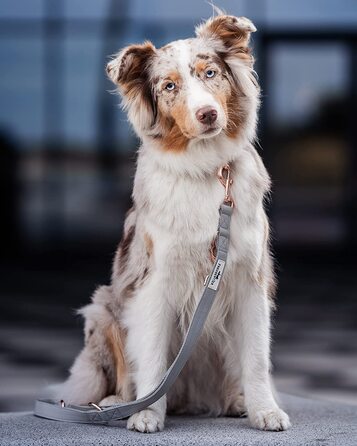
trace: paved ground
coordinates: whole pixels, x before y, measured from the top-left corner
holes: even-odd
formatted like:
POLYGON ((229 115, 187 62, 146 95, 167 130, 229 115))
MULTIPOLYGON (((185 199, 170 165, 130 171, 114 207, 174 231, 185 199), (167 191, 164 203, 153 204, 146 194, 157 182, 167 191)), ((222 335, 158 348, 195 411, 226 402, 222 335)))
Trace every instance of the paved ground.
MULTIPOLYGON (((274 322, 273 359, 277 388, 287 393, 357 404, 357 281, 356 266, 339 260, 325 264, 319 259, 281 259, 278 309, 274 322)), ((73 309, 86 302, 95 285, 106 281, 110 262, 108 257, 108 263, 99 268, 97 263, 87 260, 80 260, 81 268, 71 260, 71 271, 66 270, 63 275, 57 270, 42 271, 36 263, 26 271, 3 270, 0 299, 0 411, 31 410, 37 390, 48 384, 63 380, 72 361, 82 344, 81 321, 73 315, 73 309)))
POLYGON ((141 445, 164 446, 185 445, 265 446, 269 445, 280 446, 303 446, 307 445, 322 446, 357 446, 357 407, 310 400, 284 395, 282 399, 284 406, 289 413, 293 421, 293 427, 285 432, 263 432, 251 428, 246 419, 224 418, 215 419, 200 417, 169 417, 164 431, 153 434, 141 434, 125 430, 125 421, 118 422, 116 426, 98 426, 63 423, 37 418, 30 414, 0 414, 0 446, 67 446, 74 445, 78 446, 141 445))

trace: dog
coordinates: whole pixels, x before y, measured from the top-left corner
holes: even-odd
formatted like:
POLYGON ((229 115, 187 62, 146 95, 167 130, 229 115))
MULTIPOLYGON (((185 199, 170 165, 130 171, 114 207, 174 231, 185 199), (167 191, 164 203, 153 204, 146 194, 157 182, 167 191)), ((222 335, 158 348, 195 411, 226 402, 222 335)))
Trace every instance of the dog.
POLYGON ((145 433, 163 430, 166 413, 207 414, 214 416, 248 416, 252 426, 262 430, 282 431, 290 426, 289 417, 277 404, 270 376, 270 318, 273 302, 275 279, 269 245, 269 225, 264 208, 264 199, 270 188, 270 178, 254 146, 260 92, 253 66, 254 61, 250 46, 250 35, 257 29, 249 19, 221 13, 197 26, 195 38, 175 41, 158 49, 149 41, 124 48, 107 64, 107 73, 118 89, 130 121, 141 141, 133 190, 133 205, 126 215, 123 236, 114 259, 111 283, 96 290, 91 303, 80 310, 85 319, 85 346, 72 366, 69 377, 58 394, 66 403, 86 404, 90 401, 103 406, 144 397, 156 387, 178 351, 201 294, 205 277, 212 268, 212 249, 216 235, 220 206, 226 194, 217 177, 217 170, 228 163, 233 181, 231 195, 235 203, 231 224, 231 238, 225 272, 219 291, 194 352, 171 390, 153 405, 131 416, 127 422, 127 428, 145 433))

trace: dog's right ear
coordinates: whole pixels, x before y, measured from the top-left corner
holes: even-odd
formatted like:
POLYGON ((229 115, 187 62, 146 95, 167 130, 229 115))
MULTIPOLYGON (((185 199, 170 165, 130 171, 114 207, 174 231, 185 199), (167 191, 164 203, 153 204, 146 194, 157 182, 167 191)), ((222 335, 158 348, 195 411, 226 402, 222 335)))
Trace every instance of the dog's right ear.
POLYGON ((147 41, 142 44, 136 45, 130 45, 119 52, 116 57, 107 64, 106 70, 109 77, 115 84, 127 90, 135 83, 142 78, 145 74, 151 59, 155 55, 156 50, 152 43, 147 41))
POLYGON ((109 77, 118 87, 119 91, 122 95, 124 108, 127 109, 129 118, 135 129, 139 134, 151 127, 155 119, 155 101, 152 95, 152 91, 150 79, 150 68, 151 62, 156 53, 154 45, 150 42, 144 42, 143 44, 137 45, 131 45, 125 48, 112 60, 107 65, 106 70, 109 77))

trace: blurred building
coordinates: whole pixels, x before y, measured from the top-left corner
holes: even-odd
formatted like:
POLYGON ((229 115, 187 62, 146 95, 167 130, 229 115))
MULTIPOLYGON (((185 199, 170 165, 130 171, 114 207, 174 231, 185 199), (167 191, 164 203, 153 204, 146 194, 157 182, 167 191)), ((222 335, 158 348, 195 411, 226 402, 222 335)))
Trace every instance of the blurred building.
MULTIPOLYGON (((99 239, 111 243, 118 238, 123 213, 128 205, 133 162, 138 142, 118 106, 119 98, 112 93, 113 87, 105 77, 104 67, 109 55, 130 42, 139 42, 147 38, 159 46, 170 40, 191 36, 195 23, 210 14, 212 8, 204 2, 125 1, 117 0, 96 1, 2 0, 0 15, 0 131, 6 165, 13 162, 11 186, 17 205, 9 207, 4 224, 17 231, 16 238, 37 247, 99 239), (7 150, 12 152, 12 161, 7 161, 7 150)), ((356 223, 356 179, 355 130, 357 75, 356 60, 357 8, 354 0, 334 1, 222 1, 219 5, 231 13, 250 16, 260 29, 254 37, 257 68, 263 87, 263 105, 260 135, 263 148, 261 153, 271 171, 274 182, 274 202, 272 213, 277 243, 327 244, 356 243, 353 228, 356 223)))

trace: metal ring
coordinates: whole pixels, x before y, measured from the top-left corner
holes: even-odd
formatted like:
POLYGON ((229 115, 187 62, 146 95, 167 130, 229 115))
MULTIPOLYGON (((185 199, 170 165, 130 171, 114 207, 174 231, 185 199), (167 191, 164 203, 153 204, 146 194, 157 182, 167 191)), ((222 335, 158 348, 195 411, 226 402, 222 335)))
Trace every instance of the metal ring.
POLYGON ((88 406, 91 406, 95 408, 99 411, 100 411, 104 410, 98 405, 92 402, 90 402, 89 401, 88 406))
POLYGON ((232 180, 230 178, 230 171, 231 169, 229 164, 227 164, 219 168, 219 169, 217 173, 219 180, 223 186, 225 188, 228 180, 228 183, 232 184, 232 180), (223 173, 226 172, 226 175, 223 173))
POLYGON ((232 198, 230 197, 228 197, 224 199, 224 203, 228 205, 232 208, 234 208, 234 202, 232 198))

